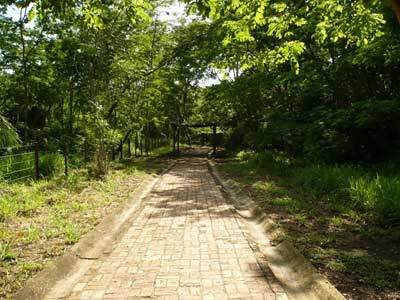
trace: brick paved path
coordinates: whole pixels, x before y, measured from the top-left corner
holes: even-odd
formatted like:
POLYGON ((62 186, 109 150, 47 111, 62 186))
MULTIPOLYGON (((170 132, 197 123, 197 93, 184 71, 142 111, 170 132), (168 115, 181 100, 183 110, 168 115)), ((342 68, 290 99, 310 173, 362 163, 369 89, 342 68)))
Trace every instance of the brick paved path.
POLYGON ((148 298, 165 299, 287 299, 285 294, 270 272, 262 271, 260 263, 245 237, 237 218, 228 205, 210 173, 204 159, 192 158, 178 164, 160 180, 151 193, 150 199, 141 213, 111 253, 104 258, 94 261, 92 266, 74 287, 67 299, 144 299, 148 298))

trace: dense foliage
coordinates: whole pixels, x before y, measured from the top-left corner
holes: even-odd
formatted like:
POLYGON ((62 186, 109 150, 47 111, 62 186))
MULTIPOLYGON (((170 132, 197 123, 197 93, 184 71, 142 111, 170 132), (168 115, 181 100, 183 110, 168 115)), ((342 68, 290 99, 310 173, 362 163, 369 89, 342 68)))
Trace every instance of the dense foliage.
POLYGON ((195 85, 207 65, 197 61, 192 49, 200 46, 196 40, 203 26, 201 22, 187 27, 172 26, 159 20, 159 7, 169 4, 155 1, 87 1, 10 1, 0 6, 0 98, 1 132, 8 130, 7 140, 1 140, 1 146, 13 146, 18 140, 11 125, 12 123, 24 144, 40 143, 42 149, 61 149, 64 153, 91 154, 96 153, 97 159, 105 158, 104 152, 122 152, 124 144, 133 141, 147 152, 156 139, 167 138, 171 133, 170 122, 182 122, 191 113, 195 85))
MULTIPOLYGON (((399 26, 389 4, 384 1, 350 1, 336 0, 316 1, 186 1, 223 28, 222 46, 229 57, 222 57, 224 68, 236 77, 234 81, 226 81, 207 90, 204 95, 207 109, 225 121, 228 114, 227 128, 233 125, 232 142, 238 146, 247 146, 255 149, 278 148, 291 152, 334 162, 343 161, 377 161, 392 153, 399 143, 399 58, 399 26)), ((218 62, 221 66, 221 56, 218 62)))
POLYGON ((1 70, 0 109, 18 131, 23 142, 28 143, 38 138, 59 148, 80 151, 82 147, 116 149, 126 141, 143 139, 146 148, 151 138, 172 136, 172 123, 178 124, 196 121, 221 122, 230 137, 227 144, 238 147, 244 146, 258 149, 275 148, 327 161, 377 161, 392 153, 399 142, 399 81, 398 77, 400 53, 399 42, 399 27, 389 3, 378 1, 313 0, 304 2, 284 1, 186 1, 190 10, 208 19, 174 27, 160 20, 157 8, 168 3, 153 1, 110 1, 82 1, 11 1, 1 6, 1 70), (198 83, 208 74, 217 74, 221 80, 220 84, 200 89, 198 83), (9 18, 11 8, 19 18, 9 18))
MULTIPOLYGON (((4 197, 1 190, 14 180, 31 178, 34 170, 40 169, 43 177, 68 171, 68 166, 91 162, 88 175, 103 179, 109 168, 109 159, 122 158, 125 149, 131 155, 131 144, 142 153, 172 141, 191 142, 194 135, 202 133, 202 141, 211 139, 211 129, 189 129, 187 124, 218 124, 219 142, 228 148, 242 151, 237 159, 227 163, 232 175, 247 179, 256 195, 264 197, 269 209, 287 205, 290 217, 307 230, 300 237, 316 235, 310 224, 319 224, 321 213, 333 234, 355 231, 383 230, 393 249, 398 244, 400 217, 400 178, 397 155, 400 142, 400 1, 358 0, 183 0, 190 18, 167 22, 163 10, 175 1, 167 0, 4 0, 0 2, 0 179, 1 221, 8 220, 44 205, 41 193, 32 192, 34 200, 18 203, 19 199, 32 191, 9 192, 10 196, 4 197)), ((398 264, 385 263, 376 268, 382 260, 375 257, 372 264, 338 251, 341 256, 342 271, 366 273, 365 266, 375 269, 373 287, 398 290, 398 264)), ((11 241, 0 245, 0 261, 14 259, 9 250, 11 241)), ((70 174, 62 180, 74 181, 74 171, 70 174)), ((318 252, 326 244, 314 241, 318 252)), ((326 240, 326 229, 317 235, 326 240)))

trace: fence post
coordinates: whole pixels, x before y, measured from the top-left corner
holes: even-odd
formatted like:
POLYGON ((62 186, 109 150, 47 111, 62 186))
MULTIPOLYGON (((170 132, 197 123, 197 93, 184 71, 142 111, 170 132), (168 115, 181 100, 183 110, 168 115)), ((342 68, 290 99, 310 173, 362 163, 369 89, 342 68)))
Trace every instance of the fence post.
POLYGON ((37 141, 35 144, 34 153, 35 159, 34 157, 35 163, 35 179, 38 180, 40 179, 39 161, 39 144, 37 141))

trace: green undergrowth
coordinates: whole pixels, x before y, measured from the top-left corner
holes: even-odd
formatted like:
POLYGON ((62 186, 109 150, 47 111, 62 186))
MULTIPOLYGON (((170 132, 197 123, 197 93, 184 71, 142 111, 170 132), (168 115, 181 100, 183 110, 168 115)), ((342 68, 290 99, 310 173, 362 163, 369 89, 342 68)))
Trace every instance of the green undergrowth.
POLYGON ((219 164, 221 171, 236 181, 254 197, 265 211, 278 221, 287 233, 288 238, 293 240, 300 249, 316 266, 322 268, 334 280, 341 278, 336 283, 341 289, 352 294, 359 294, 366 289, 371 293, 383 293, 400 290, 400 254, 398 250, 400 246, 400 172, 396 173, 394 164, 364 167, 348 165, 329 165, 315 164, 274 152, 256 153, 242 151, 234 158, 219 164))
POLYGON ((0 182, 0 299, 10 298, 26 279, 43 267, 47 261, 64 253, 69 246, 75 243, 86 233, 102 220, 101 219, 119 205, 127 200, 140 181, 150 174, 159 173, 165 165, 165 161, 154 157, 165 150, 159 149, 152 157, 129 159, 111 163, 110 173, 105 180, 97 180, 90 177, 86 169, 73 169, 68 177, 60 175, 38 181, 29 180, 24 182, 14 183, 0 182))
MULTIPOLYGON (((35 172, 35 161, 33 152, 28 152, 26 153, 12 155, 0 156, 0 180, 4 181, 13 182, 20 180, 22 181, 28 178, 34 178, 35 172)), ((58 175, 62 172, 64 168, 64 164, 63 157, 61 153, 56 152, 54 153, 41 153, 39 156, 39 168, 41 177, 49 177, 58 175)))

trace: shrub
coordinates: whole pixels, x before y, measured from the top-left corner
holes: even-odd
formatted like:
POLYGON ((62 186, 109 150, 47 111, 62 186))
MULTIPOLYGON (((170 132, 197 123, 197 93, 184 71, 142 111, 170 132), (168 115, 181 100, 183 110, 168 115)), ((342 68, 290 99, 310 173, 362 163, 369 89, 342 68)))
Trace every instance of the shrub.
POLYGON ((279 175, 285 175, 289 167, 293 165, 292 160, 286 155, 276 152, 272 152, 268 151, 260 152, 259 153, 246 151, 240 151, 237 156, 241 161, 247 161, 248 163, 256 168, 265 169, 279 175))
POLYGON ((106 152, 103 145, 99 145, 99 146, 96 150, 94 160, 90 167, 89 168, 89 175, 92 177, 99 179, 103 179, 107 176, 108 172, 108 164, 106 152))
POLYGON ((254 157, 255 153, 254 152, 242 150, 243 151, 241 151, 237 154, 237 158, 241 161, 245 161, 249 160, 254 157))

